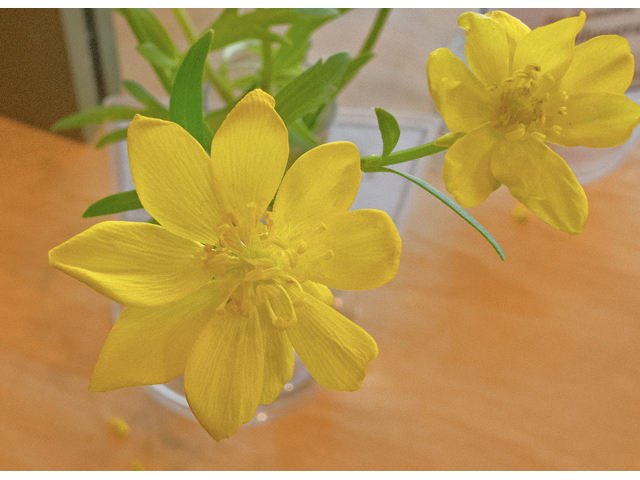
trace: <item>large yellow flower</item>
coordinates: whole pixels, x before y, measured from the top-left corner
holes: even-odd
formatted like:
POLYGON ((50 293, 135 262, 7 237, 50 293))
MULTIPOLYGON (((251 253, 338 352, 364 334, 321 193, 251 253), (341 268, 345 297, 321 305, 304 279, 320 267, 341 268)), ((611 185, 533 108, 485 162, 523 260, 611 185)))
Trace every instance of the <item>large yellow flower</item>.
POLYGON ((128 386, 165 383, 184 373, 185 395, 196 418, 216 441, 229 436, 252 417, 258 405, 272 402, 292 376, 295 350, 316 381, 330 390, 358 390, 364 378, 366 365, 378 355, 376 342, 362 329, 331 308, 332 295, 326 285, 339 289, 356 290, 378 287, 395 277, 402 244, 394 224, 385 213, 375 210, 348 211, 360 186, 360 155, 355 145, 345 142, 322 145, 303 155, 282 179, 288 159, 288 132, 274 109, 274 99, 258 89, 246 96, 230 113, 213 140, 210 157, 186 131, 174 123, 137 116, 129 127, 128 140, 132 176, 143 206, 162 225, 122 222, 101 222, 49 252, 50 264, 125 306, 102 349, 90 383, 90 390, 105 391, 128 386), (272 212, 267 209, 277 190, 272 212))
POLYGON ((443 175, 446 188, 463 207, 480 205, 500 184, 505 184, 513 195, 541 219, 558 229, 574 234, 582 232, 589 207, 584 191, 563 159, 549 148, 544 142, 571 147, 582 146, 601 148, 617 146, 627 140, 640 120, 640 107, 623 95, 633 78, 634 62, 627 40, 615 35, 599 36, 575 47, 575 39, 585 20, 585 14, 531 30, 517 19, 503 12, 492 12, 485 15, 466 13, 459 17, 458 23, 466 32, 466 56, 469 69, 447 49, 438 49, 430 55, 427 65, 429 89, 438 110, 452 132, 467 132, 446 153, 443 175))

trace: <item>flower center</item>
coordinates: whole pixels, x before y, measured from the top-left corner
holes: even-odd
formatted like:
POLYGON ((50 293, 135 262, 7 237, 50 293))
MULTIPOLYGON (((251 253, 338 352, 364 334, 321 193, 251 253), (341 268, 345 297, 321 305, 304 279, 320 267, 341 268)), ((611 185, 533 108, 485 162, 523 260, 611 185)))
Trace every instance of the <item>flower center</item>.
MULTIPOLYGON (((501 85, 492 87, 491 89, 498 89, 499 106, 496 113, 495 126, 502 131, 507 139, 512 140, 522 138, 526 133, 543 142, 547 137, 540 131, 548 127, 549 113, 557 110, 558 114, 566 114, 566 109, 562 105, 566 99, 564 92, 553 91, 556 81, 550 73, 541 74, 539 65, 529 65, 522 70, 518 70, 510 77, 504 80, 501 85)), ((558 127, 553 127, 553 132, 557 131, 558 127)))
POLYGON ((269 212, 265 212, 262 222, 258 222, 252 235, 247 241, 241 241, 234 222, 225 223, 218 228, 218 244, 204 246, 206 265, 215 265, 215 271, 222 275, 234 270, 243 276, 241 283, 230 296, 228 301, 221 307, 240 315, 258 315, 270 319, 275 328, 284 329, 295 324, 297 320, 294 306, 300 306, 304 292, 300 282, 291 275, 291 269, 297 265, 299 258, 308 248, 302 239, 289 246, 280 238, 271 234, 272 221, 269 212))

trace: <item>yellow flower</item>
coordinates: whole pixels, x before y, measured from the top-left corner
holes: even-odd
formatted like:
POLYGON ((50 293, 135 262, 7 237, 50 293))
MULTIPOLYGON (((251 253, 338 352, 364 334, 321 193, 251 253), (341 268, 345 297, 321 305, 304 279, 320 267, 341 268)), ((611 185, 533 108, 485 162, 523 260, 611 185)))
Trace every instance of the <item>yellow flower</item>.
POLYGON ((427 64, 429 90, 438 110, 452 132, 467 132, 446 153, 443 174, 446 188, 463 207, 477 206, 503 183, 508 187, 512 195, 541 219, 556 228, 574 234, 582 232, 588 211, 587 199, 581 186, 564 160, 547 146, 545 142, 571 147, 580 146, 603 148, 616 146, 627 140, 640 120, 640 107, 625 97, 624 93, 633 78, 634 62, 627 40, 615 35, 599 36, 575 47, 575 39, 585 20, 585 14, 531 30, 517 19, 503 12, 492 12, 485 15, 466 13, 459 17, 458 24, 466 30, 466 56, 469 69, 447 49, 438 49, 431 54, 427 64))
POLYGON ((348 211, 356 195, 361 179, 359 150, 351 143, 343 142, 321 145, 302 156, 282 179, 288 159, 288 134, 270 96, 257 89, 246 96, 230 113, 213 140, 210 157, 186 131, 174 123, 137 116, 128 130, 128 146, 133 180, 144 208, 162 225, 122 222, 101 222, 49 252, 50 264, 126 307, 110 332, 101 352, 90 383, 90 390, 105 391, 128 386, 165 383, 184 373, 185 394, 194 415, 215 440, 226 438, 251 419, 258 405, 272 402, 292 376, 295 350, 316 381, 331 390, 358 390, 364 378, 366 365, 378 355, 376 342, 362 329, 331 308, 332 295, 328 288, 359 290, 382 286, 396 275, 402 245, 397 231, 388 215, 378 210, 348 211), (272 212, 267 209, 277 190, 272 212))

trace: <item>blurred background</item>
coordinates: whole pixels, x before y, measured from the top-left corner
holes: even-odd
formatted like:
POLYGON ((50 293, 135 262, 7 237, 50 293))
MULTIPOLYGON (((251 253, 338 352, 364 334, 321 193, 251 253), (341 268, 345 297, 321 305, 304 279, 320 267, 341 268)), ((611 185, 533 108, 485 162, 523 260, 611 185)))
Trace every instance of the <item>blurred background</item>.
MULTIPOLYGON (((136 50, 136 41, 123 16, 114 10, 89 8, 79 9, 8 9, 0 10, 0 68, 2 75, 0 82, 0 114, 47 130, 58 120, 68 115, 101 103, 107 96, 121 93, 121 79, 133 80, 141 84, 154 95, 162 96, 164 92, 152 69, 136 50)), ((456 26, 457 17, 466 9, 404 9, 393 9, 375 48, 376 55, 339 97, 339 106, 365 108, 378 106, 393 112, 436 112, 427 89, 425 67, 429 53, 437 48, 463 44, 462 30, 456 26)), ((344 50, 353 56, 357 53, 376 15, 376 9, 356 9, 321 27, 314 36, 309 63, 344 50)), ((578 40, 583 41, 596 34, 615 33, 628 37, 634 52, 640 45, 640 9, 592 9, 586 9, 588 20, 578 40)), ((577 8, 558 9, 506 9, 533 28, 579 12, 577 8)), ((188 44, 170 9, 151 9, 181 49, 187 50, 188 44)), ((222 9, 188 9, 197 30, 202 31, 216 19, 222 9)), ((96 129, 89 128, 83 133, 78 130, 61 133, 72 138, 89 140, 96 129)))
MULTIPOLYGON (((3 74, 0 84, 0 114, 48 130, 55 121, 80 110, 99 104, 106 96, 121 93, 120 79, 135 80, 156 96, 165 94, 149 65, 136 50, 136 41, 123 16, 109 9, 3 9, 0 13, 0 68, 3 74)), ((392 12, 376 46, 376 56, 339 97, 340 105, 352 107, 380 107, 393 111, 409 111, 430 112, 435 110, 428 93, 425 66, 430 51, 449 44, 461 31, 456 25, 456 19, 463 10, 449 9, 436 10, 400 9, 392 12)), ((309 61, 313 62, 341 51, 357 54, 376 15, 376 9, 356 9, 321 28, 315 35, 309 61)), ((181 49, 187 50, 188 44, 170 9, 151 9, 181 49)), ((188 9, 196 28, 201 32, 217 18, 221 9, 188 9)), ((80 131, 63 132, 75 139, 83 138, 80 131)), ((92 131, 87 131, 84 138, 90 138, 92 131)))

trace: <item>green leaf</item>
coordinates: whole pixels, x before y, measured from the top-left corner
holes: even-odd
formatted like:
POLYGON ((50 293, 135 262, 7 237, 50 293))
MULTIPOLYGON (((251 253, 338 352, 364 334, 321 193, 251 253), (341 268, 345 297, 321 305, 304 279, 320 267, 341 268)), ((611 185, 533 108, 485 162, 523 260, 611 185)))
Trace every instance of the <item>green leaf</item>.
POLYGON ((273 61, 274 78, 288 70, 296 67, 300 68, 305 61, 307 52, 311 44, 310 39, 312 33, 317 29, 328 21, 335 19, 343 13, 336 9, 293 9, 299 12, 303 13, 297 21, 291 24, 286 34, 286 38, 289 39, 289 43, 282 44, 280 48, 275 53, 273 61))
POLYGON ((383 158, 389 155, 395 147, 400 137, 400 129, 397 121, 392 114, 376 106, 375 111, 377 117, 379 129, 383 140, 383 149, 382 156, 383 158))
POLYGON ((107 134, 100 139, 96 144, 95 148, 101 148, 107 145, 121 140, 125 140, 127 138, 127 134, 128 128, 116 130, 107 134))
POLYGON ((338 86, 338 92, 340 92, 355 76, 359 70, 375 56, 372 52, 367 52, 369 53, 362 54, 355 58, 348 64, 344 74, 338 86))
POLYGON ((130 191, 122 192, 105 197, 99 200, 87 208, 83 215, 83 218, 88 218, 118 213, 143 208, 136 191, 132 190, 130 191))
POLYGON ((123 8, 118 11, 124 16, 137 39, 139 44, 144 43, 148 41, 157 46, 160 51, 170 58, 177 58, 179 51, 168 33, 162 24, 152 12, 144 8, 123 8))
POLYGON ((431 194, 446 205, 473 227, 491 244, 502 260, 505 260, 505 252, 490 233, 476 220, 457 203, 453 200, 437 189, 423 180, 410 174, 383 167, 380 171, 390 172, 400 176, 410 181, 431 194))
POLYGON ((323 63, 321 59, 313 66, 283 87, 275 97, 276 103, 276 110, 287 125, 308 113, 313 112, 322 104, 328 103, 337 89, 336 85, 340 80, 350 60, 349 54, 345 52, 333 55, 323 63))
POLYGON ((136 48, 137 50, 151 65, 161 69, 165 69, 172 70, 178 68, 178 62, 164 53, 154 44, 148 41, 143 43, 138 44, 136 48))
POLYGON ((132 120, 136 113, 141 113, 141 109, 123 106, 98 106, 70 116, 58 121, 52 126, 52 130, 61 130, 92 125, 101 124, 108 121, 132 120))
POLYGON ((210 46, 211 50, 216 50, 236 42, 249 39, 256 39, 278 43, 289 42, 284 36, 271 32, 268 27, 269 23, 264 19, 261 20, 261 10, 271 10, 269 9, 261 9, 257 10, 258 14, 253 16, 250 14, 238 15, 238 8, 230 8, 223 11, 223 12, 209 28, 215 32, 212 42, 210 46))
MULTIPOLYGON (((147 9, 130 9, 124 8, 118 10, 125 18, 137 39, 139 46, 148 43, 152 44, 165 56, 178 62, 180 57, 179 52, 166 30, 159 20, 147 9)), ((160 81, 167 92, 171 94, 173 75, 168 72, 166 68, 157 67, 152 61, 151 65, 160 81)), ((147 47, 141 47, 141 53, 150 54, 148 45, 147 47)))
POLYGON ((198 40, 187 52, 175 78, 173 90, 170 100, 170 120, 180 125, 196 139, 206 151, 210 151, 213 134, 203 118, 203 101, 202 78, 212 36, 212 32, 209 31, 198 40))
POLYGON ((294 143, 298 144, 302 143, 309 148, 317 146, 317 142, 313 135, 312 131, 306 126, 304 122, 297 120, 297 121, 290 123, 287 128, 288 128, 290 139, 290 143, 294 143))
POLYGON ((147 110, 144 112, 145 116, 167 120, 169 119, 169 110, 144 88, 139 84, 129 80, 123 82, 126 89, 140 102, 147 107, 147 110))

